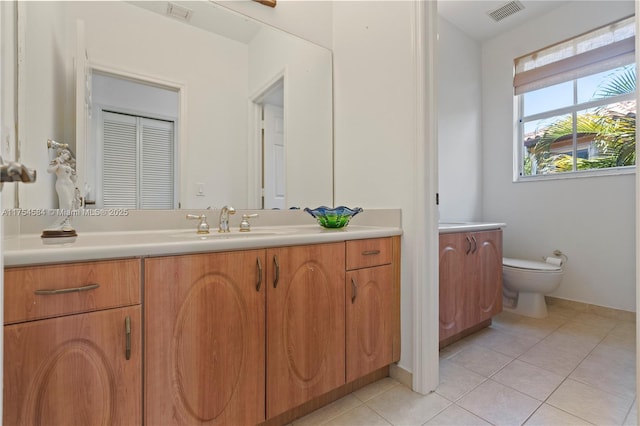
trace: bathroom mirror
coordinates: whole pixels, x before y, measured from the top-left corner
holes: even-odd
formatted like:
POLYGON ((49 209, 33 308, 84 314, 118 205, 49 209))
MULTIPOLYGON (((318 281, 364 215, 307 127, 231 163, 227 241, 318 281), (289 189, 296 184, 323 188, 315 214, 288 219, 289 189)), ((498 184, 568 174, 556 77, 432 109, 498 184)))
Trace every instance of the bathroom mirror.
MULTIPOLYGON (((116 179, 110 186, 118 190, 135 180, 134 194, 164 192, 174 181, 172 208, 219 208, 228 203, 236 208, 289 208, 332 204, 332 59, 330 50, 261 23, 210 1, 18 2, 19 75, 18 80, 19 150, 21 161, 39 170, 38 183, 19 188, 19 208, 51 208, 57 206, 53 177, 45 172, 52 155, 46 149, 47 138, 69 144, 76 154, 80 188, 89 207, 106 207, 107 168, 116 179), (126 140, 127 144, 138 144, 143 148, 133 149, 134 166, 130 165, 121 146, 108 150, 109 139, 105 116, 112 113, 173 123, 168 135, 176 141, 168 154, 156 145, 126 140), (153 171, 163 185, 145 187, 140 164, 146 163, 156 167, 153 171), (146 97, 144 89, 165 91, 172 105, 163 109, 161 97, 146 97)), ((153 203, 130 208, 167 208, 165 204, 154 207, 153 203)))

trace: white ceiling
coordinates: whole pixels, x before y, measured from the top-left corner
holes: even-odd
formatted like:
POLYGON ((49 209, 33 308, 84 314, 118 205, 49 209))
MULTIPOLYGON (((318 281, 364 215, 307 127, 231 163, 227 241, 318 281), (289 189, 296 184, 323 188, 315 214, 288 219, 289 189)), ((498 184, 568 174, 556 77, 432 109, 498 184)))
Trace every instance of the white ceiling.
POLYGON ((497 22, 487 14, 512 0, 437 0, 438 14, 471 37, 481 42, 492 38, 519 25, 528 20, 545 14, 565 4, 571 1, 518 0, 525 8, 497 22))
MULTIPOLYGON (((486 12, 492 11, 510 2, 510 0, 437 0, 438 13, 447 20, 471 37, 480 41, 485 41, 520 24, 524 21, 544 14, 572 0, 518 0, 524 5, 524 9, 496 23, 486 12)), ((246 43, 250 41, 260 27, 255 22, 209 1, 173 0, 174 3, 191 11, 191 15, 187 23, 205 30, 214 32, 229 38, 246 43)), ((171 19, 176 19, 167 16, 167 10, 172 1, 127 0, 132 4, 152 11, 171 19)))

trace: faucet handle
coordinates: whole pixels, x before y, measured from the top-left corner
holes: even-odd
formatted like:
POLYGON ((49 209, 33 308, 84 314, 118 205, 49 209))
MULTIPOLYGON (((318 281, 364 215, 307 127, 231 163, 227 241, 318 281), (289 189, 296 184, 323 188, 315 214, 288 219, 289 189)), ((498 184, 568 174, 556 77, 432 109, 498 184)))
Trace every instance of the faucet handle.
POLYGON ((188 219, 196 219, 200 220, 199 224, 197 226, 197 234, 209 234, 209 226, 207 222, 206 215, 202 214, 203 215, 199 215, 187 214, 186 217, 188 219))
POLYGON ((250 224, 248 220, 248 219, 258 217, 257 213, 253 214, 243 214, 242 217, 242 221, 240 222, 239 231, 242 232, 249 232, 250 230, 250 224))

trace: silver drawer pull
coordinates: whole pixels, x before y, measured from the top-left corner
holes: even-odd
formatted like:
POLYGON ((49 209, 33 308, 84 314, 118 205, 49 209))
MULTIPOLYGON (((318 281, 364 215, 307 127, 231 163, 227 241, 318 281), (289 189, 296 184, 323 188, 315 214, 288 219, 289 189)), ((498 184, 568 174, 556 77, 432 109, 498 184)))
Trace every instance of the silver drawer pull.
POLYGON ((125 319, 125 334, 126 338, 125 345, 125 358, 126 360, 130 360, 131 356, 131 320, 129 316, 128 315, 125 319))
POLYGON ((278 258, 278 256, 274 254, 273 261, 275 269, 275 275, 273 283, 273 288, 276 288, 278 284, 279 280, 280 268, 278 258))
POLYGON ((260 291, 261 286, 262 282, 262 274, 263 270, 260 258, 258 256, 257 258, 257 273, 258 277, 257 278, 256 291, 260 291))
POLYGON ((49 289, 35 290, 35 295, 54 295, 72 293, 87 291, 92 290, 99 288, 99 284, 90 284, 85 286, 72 288, 60 289, 49 289))
POLYGON ((364 251, 363 250, 362 255, 366 256, 371 255, 376 255, 380 254, 380 250, 367 250, 369 251, 364 251))
POLYGON ((352 285, 352 292, 351 303, 354 304, 357 296, 357 285, 354 278, 352 277, 351 281, 352 285))

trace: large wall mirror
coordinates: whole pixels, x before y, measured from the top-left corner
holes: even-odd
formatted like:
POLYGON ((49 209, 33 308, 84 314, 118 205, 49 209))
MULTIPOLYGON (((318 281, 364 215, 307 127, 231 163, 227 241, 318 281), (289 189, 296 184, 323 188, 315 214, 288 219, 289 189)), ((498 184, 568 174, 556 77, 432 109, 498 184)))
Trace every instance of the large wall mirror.
POLYGON ((330 50, 261 23, 210 1, 70 2, 19 2, 17 31, 21 56, 18 75, 19 160, 39 171, 38 183, 20 187, 18 201, 20 208, 50 208, 58 206, 53 177, 45 171, 52 156, 45 145, 48 139, 69 144, 76 155, 79 185, 88 207, 167 208, 218 208, 227 204, 240 208, 282 209, 332 204, 332 58, 330 50))

